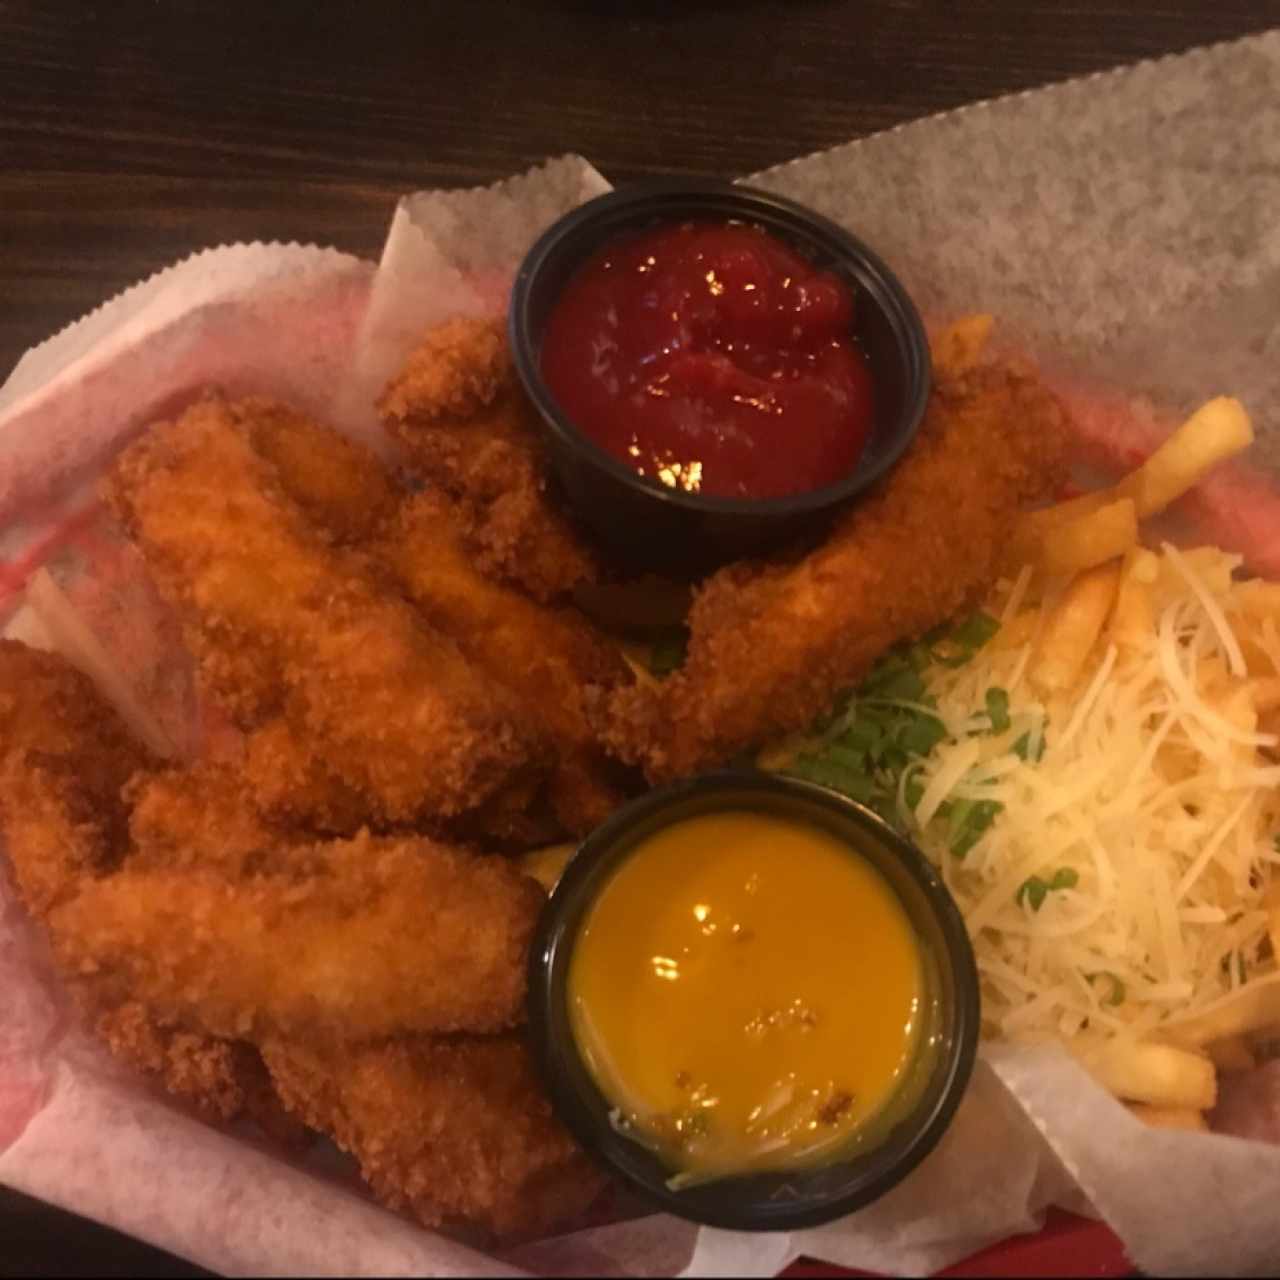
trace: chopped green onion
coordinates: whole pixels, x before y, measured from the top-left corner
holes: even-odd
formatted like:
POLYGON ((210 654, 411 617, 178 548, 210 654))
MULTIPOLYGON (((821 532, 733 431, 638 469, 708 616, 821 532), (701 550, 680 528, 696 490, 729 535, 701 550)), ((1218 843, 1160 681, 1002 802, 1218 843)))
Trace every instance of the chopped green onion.
POLYGON ((948 816, 950 820, 949 847, 953 858, 963 859, 979 841, 1005 806, 1000 802, 989 800, 956 799, 949 804, 948 816))
POLYGON ((987 689, 985 697, 986 710, 991 722, 991 732, 1000 733, 1008 729, 1011 723, 1008 710, 1009 702, 1009 695, 1005 689, 997 687, 987 689))
POLYGON ((902 728, 898 741, 907 752, 921 757, 926 756, 947 737, 947 731, 942 721, 932 716, 920 714, 902 728))
POLYGON ((1036 875, 1029 877, 1018 889, 1014 900, 1020 905, 1025 901, 1029 903, 1033 911, 1039 911, 1050 891, 1074 888, 1078 882, 1078 874, 1073 868, 1063 867, 1058 870, 1048 882, 1036 875))
MULTIPOLYGON (((835 789, 865 804, 893 824, 902 824, 902 802, 912 811, 919 805, 925 785, 915 776, 902 783, 902 775, 914 762, 927 757, 949 737, 946 725, 935 713, 936 699, 928 690, 925 675, 931 665, 958 666, 968 661, 1000 629, 997 620, 979 611, 955 627, 939 626, 912 645, 899 647, 878 661, 859 686, 840 697, 831 713, 814 723, 810 748, 789 762, 784 771, 835 789)), ((950 801, 944 801, 938 815, 950 822, 950 845, 955 856, 962 857, 976 844, 1003 806, 993 801, 964 802, 952 810, 950 801)), ((994 732, 1009 727, 1007 691, 994 689, 987 693, 987 708, 994 732)))
POLYGON ((1029 902, 1033 911, 1038 911, 1042 906, 1048 891, 1048 885, 1039 876, 1031 876, 1018 888, 1014 901, 1020 905, 1025 901, 1029 902))
POLYGON ((862 803, 871 804, 876 795, 876 784, 874 779, 860 769, 852 768, 829 759, 826 754, 810 754, 799 757, 789 768, 787 772, 807 780, 826 786, 862 803))
POLYGON ((960 648, 968 650, 970 657, 984 646, 999 632, 1000 623, 990 615, 982 611, 977 611, 945 636, 946 640, 960 648))

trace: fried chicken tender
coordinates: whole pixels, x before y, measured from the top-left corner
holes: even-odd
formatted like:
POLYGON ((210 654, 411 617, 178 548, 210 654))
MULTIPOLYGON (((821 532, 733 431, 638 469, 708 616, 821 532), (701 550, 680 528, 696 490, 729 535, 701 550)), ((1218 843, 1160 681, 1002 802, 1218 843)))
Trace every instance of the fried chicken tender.
POLYGON ((93 1014, 93 1001, 88 1001, 90 1027, 116 1057, 163 1087, 167 1092, 194 1104, 199 1110, 212 1117, 229 1121, 245 1113, 263 1118, 264 1127, 276 1125, 272 1112, 279 1107, 270 1078, 256 1049, 247 1043, 222 1040, 158 1020, 143 1002, 127 1001, 93 1014))
POLYGON ((300 844, 315 842, 301 832, 269 822, 254 803, 251 784, 242 770, 227 763, 203 761, 184 769, 172 769, 135 776, 125 788, 124 797, 129 806, 128 826, 130 842, 127 864, 129 871, 178 871, 195 869, 216 872, 227 880, 239 879, 271 869, 288 870, 293 864, 289 851, 300 844))
POLYGON ((400 495, 398 486, 377 457, 335 429, 319 423, 287 404, 261 397, 252 397, 226 406, 232 417, 246 427, 252 448, 272 465, 283 488, 308 518, 331 533, 339 544, 358 544, 373 537, 384 520, 392 513, 400 495))
POLYGON ((242 410, 210 398, 193 406, 177 422, 154 427, 118 459, 106 483, 106 495, 122 524, 141 550, 158 588, 181 616, 206 686, 244 729, 254 729, 283 714, 298 745, 322 762, 324 770, 360 796, 371 821, 387 825, 450 816, 477 807, 534 764, 539 743, 519 719, 518 702, 469 665, 453 643, 428 626, 406 602, 384 588, 361 555, 337 548, 288 495, 276 468, 254 449, 242 410))
POLYGON ((687 660, 681 670, 654 687, 635 686, 615 691, 605 710, 605 740, 625 759, 640 764, 654 783, 718 764, 773 737, 806 728, 894 642, 922 634, 981 597, 996 575, 997 557, 1019 505, 1045 495, 1058 473, 1063 446, 1063 408, 1032 372, 1008 365, 993 365, 938 379, 918 439, 878 490, 843 516, 821 546, 796 561, 740 562, 714 573, 694 595, 687 660))
MULTIPOLYGON (((369 823, 372 816, 362 792, 345 781, 295 733, 286 719, 279 718, 254 731, 247 739, 244 774, 255 808, 272 822, 325 835, 351 836, 369 823)), ((508 783, 497 799, 504 804, 511 795, 523 791, 508 783)))
MULTIPOLYGON (((134 741, 88 679, 59 656, 31 649, 15 641, 0 640, 0 824, 21 898, 35 917, 49 923, 60 906, 74 901, 87 886, 115 875, 130 856, 128 793, 158 764, 134 741)), ((69 986, 88 1024, 116 1055, 208 1114, 228 1120, 246 1109, 268 1118, 272 1090, 256 1050, 161 1021, 145 1004, 104 990, 91 968, 69 986)))
POLYGON ((276 1040, 264 1042, 263 1053, 281 1098, 308 1124, 328 1134, 359 1161, 364 1176, 380 1200, 432 1227, 463 1220, 473 1222, 504 1238, 544 1233, 580 1215, 598 1195, 606 1180, 559 1126, 536 1080, 523 1042, 514 1036, 480 1039, 419 1037, 330 1051, 276 1040))
POLYGON ((156 764, 146 749, 133 740, 89 679, 57 655, 35 650, 13 640, 0 639, 0 818, 20 893, 30 913, 42 919, 52 905, 75 894, 83 878, 105 873, 118 864, 127 845, 126 812, 119 793, 132 774, 156 764))
POLYGON ((599 576, 599 564, 570 521, 548 494, 544 455, 535 414, 515 379, 505 338, 498 322, 456 318, 430 331, 380 398, 378 406, 385 429, 402 445, 412 472, 458 501, 468 553, 482 571, 515 585, 539 601, 550 601, 599 576))
POLYGON ((549 782, 552 810, 565 829, 581 835, 605 819, 625 798, 591 727, 585 707, 587 690, 608 690, 630 682, 631 674, 617 646, 574 609, 536 603, 510 588, 490 580, 473 567, 465 551, 456 505, 439 492, 427 492, 407 499, 389 526, 379 553, 408 596, 434 626, 455 640, 468 658, 519 697, 531 719, 547 731, 558 761, 549 782))
POLYGON ((388 421, 470 419, 492 405, 509 386, 512 376, 512 363, 501 321, 459 317, 445 322, 428 331, 380 398, 379 410, 388 421))
POLYGON ((84 886, 76 897, 52 910, 49 921, 57 955, 72 974, 93 974, 98 986, 224 1037, 254 1039, 266 1033, 355 1040, 408 1032, 499 1031, 522 1019, 527 947, 544 894, 509 862, 459 851, 423 838, 379 839, 362 834, 351 840, 274 849, 263 871, 230 880, 222 867, 130 868, 84 886))

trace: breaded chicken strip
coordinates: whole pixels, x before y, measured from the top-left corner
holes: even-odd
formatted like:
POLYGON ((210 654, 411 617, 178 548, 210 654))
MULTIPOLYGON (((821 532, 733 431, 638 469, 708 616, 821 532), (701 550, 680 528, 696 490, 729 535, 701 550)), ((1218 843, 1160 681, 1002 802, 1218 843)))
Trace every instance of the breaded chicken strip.
MULTIPOLYGON (((345 780, 293 730, 287 720, 279 717, 248 735, 243 776, 257 811, 274 823, 327 836, 349 836, 376 820, 362 791, 345 780)), ((505 804, 512 795, 523 794, 527 788, 508 783, 492 802, 505 804)))
POLYGON ((119 793, 132 774, 157 764, 146 749, 132 739, 112 709, 103 701, 90 680, 57 655, 36 650, 12 640, 0 639, 0 818, 21 897, 32 914, 42 919, 52 905, 75 894, 85 878, 106 873, 118 864, 127 847, 126 810, 119 793))
POLYGON ((363 834, 349 841, 275 849, 263 871, 230 880, 222 867, 130 868, 84 886, 76 897, 54 909, 48 918, 56 952, 69 972, 95 975, 96 985, 221 1036, 252 1039, 266 1033, 356 1039, 410 1032, 495 1031, 515 1025, 523 1016, 526 950, 543 897, 542 890, 505 860, 466 853, 421 838, 376 839, 363 834))
POLYGON ((340 545, 358 544, 371 538, 393 510, 400 496, 398 487, 377 457, 333 428, 317 422, 287 404, 265 398, 255 397, 228 404, 228 411, 247 428, 252 448, 272 465, 283 488, 311 521, 329 531, 340 545))
POLYGON ((127 867, 131 871, 201 870, 215 872, 229 881, 275 869, 287 871, 294 865, 290 850, 298 845, 315 842, 300 832, 268 822, 254 803, 251 785, 242 769, 226 763, 200 762, 189 768, 168 770, 136 776, 123 792, 129 807, 128 825, 130 840, 127 867))
MULTIPOLYGON (((100 878, 114 875, 129 855, 128 808, 121 789, 143 784, 154 761, 130 736, 87 678, 58 656, 31 649, 14 641, 0 640, 0 825, 22 899, 34 916, 45 921, 100 878)), ((162 1021, 145 1004, 105 990, 91 969, 70 987, 87 1023, 116 1055, 213 1117, 229 1118, 247 1109, 269 1118, 271 1090, 261 1062, 251 1046, 224 1041, 162 1021)))
POLYGON ((1002 364, 938 379, 918 439, 879 489, 844 515, 821 546, 796 561, 742 562, 718 571, 697 591, 689 620, 690 643, 684 668, 655 687, 632 686, 615 692, 606 710, 606 741, 625 759, 641 764, 654 783, 725 762, 741 750, 810 725, 840 691, 855 683, 885 650, 900 640, 920 635, 981 597, 994 578, 999 551, 1020 505, 1045 495, 1058 473, 1063 445, 1063 410, 1033 373, 1002 364))
POLYGON ((304 1122, 331 1135, 337 1144, 354 1155, 376 1196, 390 1207, 406 1210, 430 1228, 466 1219, 502 1237, 542 1234, 582 1214, 603 1188, 605 1178, 576 1147, 556 1121, 536 1080, 523 1043, 515 1037, 437 1039, 419 1037, 330 1051, 268 1040, 262 1050, 280 1095, 304 1122))
POLYGON ((289 1124, 258 1051, 248 1043, 220 1039, 161 1020, 143 1002, 129 1000, 100 1010, 92 997, 81 1001, 92 1029, 115 1056, 175 1096, 190 1102, 209 1117, 228 1121, 246 1114, 267 1131, 286 1140, 298 1140, 296 1124, 289 1124))
POLYGON ((548 494, 543 450, 534 412, 515 379, 505 338, 498 322, 456 318, 430 331, 380 398, 378 407, 387 431, 403 446, 411 471, 457 500, 468 554, 483 571, 512 584, 541 602, 553 599, 600 575, 595 556, 548 494))
POLYGON ((360 796, 372 822, 387 824, 450 816, 477 807, 528 768, 535 757, 535 736, 519 723, 519 706, 506 691, 473 669, 450 641, 423 623, 413 608, 384 588, 359 555, 335 547, 286 492, 275 467, 256 451, 239 410, 216 399, 189 408, 179 421, 154 427, 117 460, 106 485, 107 500, 141 551, 161 593, 178 610, 207 687, 246 730, 283 714, 300 749, 316 757, 328 773, 360 796))
POLYGON ((436 491, 409 498, 401 507, 380 546, 380 554, 408 596, 433 626, 454 639, 467 657, 519 697, 531 720, 547 730, 557 761, 549 783, 552 809, 565 829, 581 835, 605 819, 625 798, 588 721, 585 703, 588 691, 606 691, 632 681, 618 647, 574 609, 536 603, 514 590, 490 580, 473 567, 466 554, 456 504, 436 491))

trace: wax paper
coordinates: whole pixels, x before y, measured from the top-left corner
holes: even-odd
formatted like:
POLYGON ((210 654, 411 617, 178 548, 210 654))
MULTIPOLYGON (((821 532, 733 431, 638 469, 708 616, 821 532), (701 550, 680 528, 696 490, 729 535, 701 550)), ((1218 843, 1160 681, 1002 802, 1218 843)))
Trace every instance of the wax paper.
MULTIPOLYGON (((0 885, 0 1180, 112 1224, 222 1271, 492 1274, 498 1266, 565 1274, 772 1274, 801 1252, 873 1271, 926 1273, 1038 1222, 1047 1203, 1093 1208, 1120 1233, 1136 1263, 1152 1273, 1269 1272, 1280 1258, 1280 1220, 1269 1208, 1280 1188, 1280 1150, 1232 1138, 1146 1130, 1060 1052, 988 1046, 950 1132, 917 1171, 874 1206, 837 1224, 789 1236, 739 1236, 646 1216, 486 1257, 372 1207, 340 1162, 283 1158, 244 1136, 213 1130, 137 1084, 74 1029, 40 946, 0 885)), ((1280 34, 1272 34, 965 109, 777 168, 752 180, 816 206, 871 242, 903 277, 930 318, 983 308, 1000 316, 1004 342, 1033 353, 1079 414, 1082 452, 1105 464, 1146 448, 1192 403, 1222 391, 1245 399, 1259 431, 1259 462, 1275 469, 1280 435, 1280 34)), ((238 246, 208 252, 143 284, 25 357, 0 393, 0 554, 9 570, 29 568, 44 525, 84 503, 95 467, 134 429, 210 386, 287 395, 357 434, 370 435, 370 395, 412 342, 416 327, 451 313, 498 311, 519 255, 551 218, 606 185, 587 163, 569 158, 492 189, 410 196, 397 211, 379 269, 330 251, 290 246, 238 246)), ((1239 471, 1204 493, 1199 511, 1220 541, 1238 540, 1264 569, 1280 526, 1269 476, 1239 471)))

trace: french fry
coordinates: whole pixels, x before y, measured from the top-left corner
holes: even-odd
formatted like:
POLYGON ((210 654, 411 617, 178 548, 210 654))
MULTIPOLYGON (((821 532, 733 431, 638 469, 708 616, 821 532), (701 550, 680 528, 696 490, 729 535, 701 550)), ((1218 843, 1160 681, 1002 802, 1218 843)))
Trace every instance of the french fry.
POLYGON ((1187 1018, 1166 1023, 1161 1032, 1177 1044, 1195 1048, 1229 1037, 1249 1034, 1280 1026, 1280 972, 1275 972, 1254 979, 1187 1018))
POLYGON ((1033 686, 1046 695, 1063 692, 1074 685, 1104 625, 1116 599, 1121 571, 1119 564, 1109 564, 1091 570, 1075 578, 1046 617, 1031 664, 1030 677, 1033 686))
POLYGON ((1028 643, 1034 638, 1040 620, 1038 609, 1024 609, 1004 624, 989 643, 992 651, 1017 649, 1028 643))
MULTIPOLYGON (((1178 556, 1182 566, 1198 580, 1213 598, 1222 601, 1231 593, 1233 585, 1232 574, 1240 559, 1213 547, 1197 547, 1178 552, 1178 556)), ((1187 596, 1187 583, 1172 557, 1166 554, 1154 557, 1157 568, 1156 580, 1152 583, 1153 605, 1157 615, 1174 601, 1187 596)))
POLYGON ((1253 1070, 1257 1064, 1256 1057, 1243 1036, 1229 1036, 1211 1043, 1205 1047, 1205 1051, 1219 1072, 1225 1073, 1253 1070))
POLYGON ((1194 1109, 1177 1107, 1161 1107, 1138 1103, 1127 1103, 1128 1110, 1137 1118, 1150 1127, 1197 1132, 1208 1132, 1208 1126, 1202 1112, 1194 1109))
POLYGON ((1158 570, 1158 558, 1144 548, 1135 548, 1126 555, 1109 628, 1109 639, 1121 647, 1142 648, 1152 640, 1155 634, 1155 613, 1152 600, 1152 583, 1158 570))
POLYGON ((1145 518, 1162 510, 1190 489, 1217 464, 1243 451, 1253 442, 1253 431, 1249 416, 1240 402, 1232 397, 1216 397, 1200 407, 1134 472, 1114 488, 1116 495, 1133 497, 1140 518, 1145 518))
POLYGON ((1133 499, 1139 520, 1157 513, 1188 491, 1215 465, 1245 450, 1254 439, 1250 417, 1237 399, 1217 396, 1200 407, 1133 472, 1114 485, 1026 515, 1021 525, 1042 535, 1048 530, 1077 522, 1125 497, 1133 499))
POLYGON ((1246 683, 1255 711, 1260 715, 1273 711, 1280 707, 1280 676, 1270 676, 1268 677, 1252 677, 1246 683))
POLYGON ((521 856, 519 862, 521 871, 526 875, 536 880, 550 893, 554 888, 568 863, 578 847, 574 842, 565 842, 529 851, 521 856))
POLYGON ((1259 620, 1269 617, 1280 620, 1280 582, 1265 581, 1261 579, 1252 579, 1234 584, 1233 601, 1245 616, 1259 620))
POLYGON ((1090 569, 1122 556, 1138 543, 1138 530, 1136 508, 1131 498, 1124 497, 1075 520, 1041 530, 1016 529, 1010 546, 1016 554, 1022 554, 1036 569, 1049 576, 1068 575, 1090 569))
POLYGON ((1187 1108, 1199 1111, 1211 1109, 1216 1103, 1216 1074, 1213 1062, 1200 1054, 1166 1044, 1117 1040, 1078 1054, 1080 1061, 1099 1083, 1120 1099, 1163 1108, 1187 1108))

